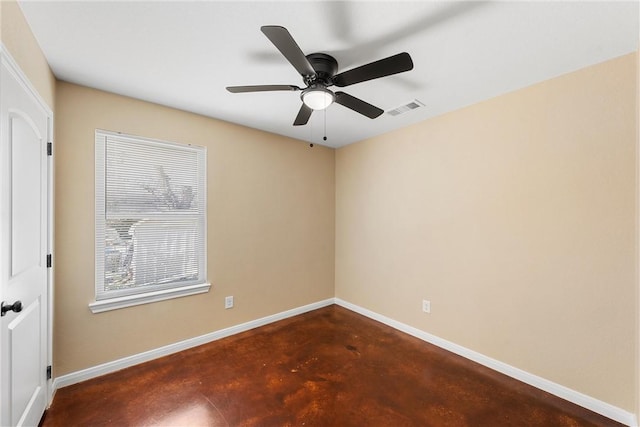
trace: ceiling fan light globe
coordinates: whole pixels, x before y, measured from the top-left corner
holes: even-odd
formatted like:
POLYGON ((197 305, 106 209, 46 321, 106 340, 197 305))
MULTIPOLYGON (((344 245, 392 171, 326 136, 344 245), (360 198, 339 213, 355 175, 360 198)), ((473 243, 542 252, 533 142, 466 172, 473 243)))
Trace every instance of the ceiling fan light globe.
POLYGON ((321 110, 325 109, 334 102, 335 98, 334 94, 330 90, 323 88, 312 88, 302 93, 302 101, 310 108, 314 110, 321 110))

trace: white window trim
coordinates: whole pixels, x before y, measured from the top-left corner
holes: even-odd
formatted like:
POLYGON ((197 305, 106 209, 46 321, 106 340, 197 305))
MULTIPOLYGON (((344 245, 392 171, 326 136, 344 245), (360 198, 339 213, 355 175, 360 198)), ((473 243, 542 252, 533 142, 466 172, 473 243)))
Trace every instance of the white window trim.
MULTIPOLYGON (((98 313, 175 298, 205 293, 210 290, 211 285, 206 279, 204 283, 198 283, 164 289, 157 289, 152 291, 110 298, 97 299, 89 303, 89 307, 92 313, 98 313)), ((100 152, 100 147, 104 147, 106 138, 111 135, 122 138, 159 144, 168 144, 163 141, 96 129, 95 136, 96 142, 95 165, 96 183, 100 182, 104 183, 104 154, 100 152)), ((104 227, 105 196, 96 191, 95 199, 96 233, 98 234, 100 227, 104 227)), ((103 280, 104 274, 104 266, 100 267, 96 264, 95 296, 102 291, 99 280, 103 280)), ((204 226, 204 236, 205 234, 203 276, 207 277, 206 265, 207 256, 206 243, 207 225, 205 219, 204 226)), ((104 242, 100 242, 96 238, 96 254, 104 252, 104 242)), ((202 194, 203 199, 206 219, 206 194, 202 194)), ((206 165, 205 167, 205 183, 206 181, 206 165)), ((205 164, 206 162, 206 148, 205 150, 205 164)), ((104 230, 100 233, 104 236, 104 230)))
POLYGON ((107 299, 90 302, 89 307, 92 313, 97 313, 149 303, 208 292, 210 288, 210 283, 206 282, 205 283, 176 288, 162 290, 107 299))

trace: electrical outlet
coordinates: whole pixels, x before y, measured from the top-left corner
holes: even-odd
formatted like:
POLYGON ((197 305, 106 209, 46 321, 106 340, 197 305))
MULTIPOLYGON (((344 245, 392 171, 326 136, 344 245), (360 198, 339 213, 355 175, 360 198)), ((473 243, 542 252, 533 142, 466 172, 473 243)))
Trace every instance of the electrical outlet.
POLYGON ((431 311, 431 304, 429 300, 423 300, 422 303, 422 308, 423 312, 428 313, 432 312, 431 311))
POLYGON ((228 309, 233 308, 234 304, 234 297, 232 296, 229 296, 225 297, 225 309, 228 309))

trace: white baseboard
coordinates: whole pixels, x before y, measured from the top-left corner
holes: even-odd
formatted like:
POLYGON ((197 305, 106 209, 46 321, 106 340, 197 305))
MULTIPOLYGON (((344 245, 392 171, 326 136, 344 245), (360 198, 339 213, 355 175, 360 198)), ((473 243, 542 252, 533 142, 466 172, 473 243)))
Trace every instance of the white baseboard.
POLYGON ((52 395, 57 389, 113 372, 148 361, 262 326, 297 315, 334 304, 336 304, 444 349, 530 385, 621 423, 633 427, 638 427, 637 416, 622 409, 517 368, 491 358, 469 349, 369 310, 338 298, 328 299, 255 320, 169 345, 54 378, 52 395))
POLYGON ((635 415, 612 405, 563 386, 489 357, 464 347, 387 317, 335 297, 336 304, 420 339, 468 359, 530 385, 578 405, 616 421, 632 427, 638 427, 638 421, 635 415))
POLYGON ((148 351, 78 371, 63 375, 54 379, 53 385, 54 393, 57 389, 110 373, 145 362, 204 344, 291 317, 334 304, 334 298, 324 300, 237 325, 207 334, 189 339, 148 351))

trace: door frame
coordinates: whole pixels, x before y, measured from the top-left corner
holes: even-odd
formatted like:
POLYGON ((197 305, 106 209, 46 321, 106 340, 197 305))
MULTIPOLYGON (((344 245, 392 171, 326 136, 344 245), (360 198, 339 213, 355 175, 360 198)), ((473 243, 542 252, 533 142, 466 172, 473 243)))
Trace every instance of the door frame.
MULTIPOLYGON (((52 109, 43 99, 2 42, 0 42, 0 61, 16 76, 18 81, 35 100, 46 113, 47 117, 47 140, 52 146, 55 150, 54 137, 54 117, 52 109)), ((54 168, 53 155, 47 157, 47 254, 51 254, 53 260, 55 260, 54 251, 54 168)), ((54 261, 51 268, 47 268, 47 284, 46 288, 47 296, 47 313, 46 318, 47 328, 47 366, 53 366, 53 318, 54 296, 54 261)), ((46 393, 47 409, 49 406, 55 393, 53 377, 53 372, 52 377, 47 380, 46 393)), ((1 295, 2 290, 0 287, 0 301, 4 295, 1 295)))

